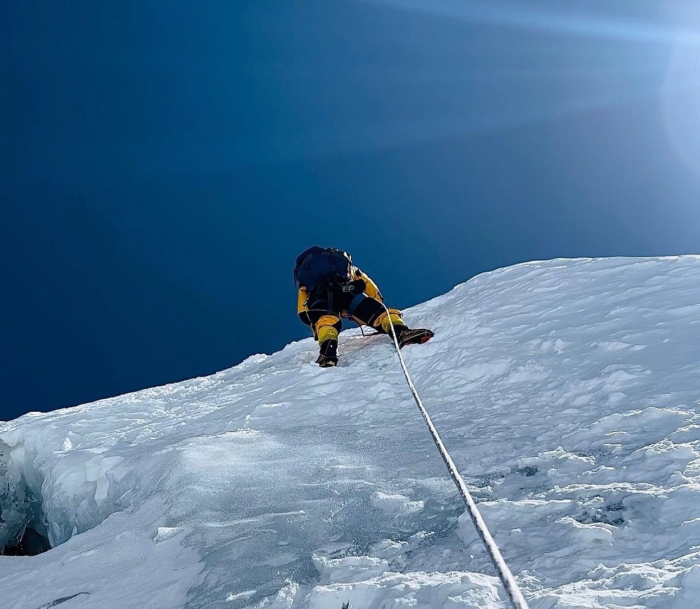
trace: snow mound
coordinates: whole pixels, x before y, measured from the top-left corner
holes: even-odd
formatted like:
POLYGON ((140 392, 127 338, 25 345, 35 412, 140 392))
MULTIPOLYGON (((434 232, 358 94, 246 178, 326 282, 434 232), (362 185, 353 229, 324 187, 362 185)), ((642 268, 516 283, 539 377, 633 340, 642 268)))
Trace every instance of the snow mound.
MULTIPOLYGON (((255 355, 236 367, 211 376, 45 414, 32 413, 0 427, 0 547, 6 547, 30 526, 49 538, 54 549, 33 557, 0 556, 0 585, 4 606, 18 609, 47 607, 144 609, 337 608, 349 600, 351 609, 466 607, 489 609, 505 607, 505 599, 408 391, 388 338, 348 332, 341 335, 341 366, 323 371, 314 365, 316 343, 305 339, 269 356, 255 355)), ((683 258, 563 260, 528 263, 485 274, 405 313, 410 325, 431 327, 437 334, 430 343, 405 348, 405 356, 421 394, 533 609, 625 607, 684 609, 696 605, 700 581, 700 256, 683 258)))

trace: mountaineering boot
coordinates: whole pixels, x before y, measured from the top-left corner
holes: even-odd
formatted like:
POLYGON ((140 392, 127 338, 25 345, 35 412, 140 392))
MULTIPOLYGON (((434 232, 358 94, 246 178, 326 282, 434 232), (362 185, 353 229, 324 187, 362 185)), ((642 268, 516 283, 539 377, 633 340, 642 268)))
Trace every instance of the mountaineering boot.
POLYGON ((329 339, 322 342, 320 346, 320 354, 316 361, 319 365, 319 366, 324 368, 337 366, 338 360, 337 351, 338 345, 338 341, 334 339, 329 339))
POLYGON ((337 357, 333 358, 320 354, 315 362, 318 363, 320 367, 324 368, 333 367, 337 366, 338 361, 337 357))
POLYGON ((399 345, 402 349, 405 345, 412 344, 421 344, 426 342, 432 338, 434 334, 431 330, 425 329, 410 329, 405 326, 398 326, 396 329, 396 333, 399 345))

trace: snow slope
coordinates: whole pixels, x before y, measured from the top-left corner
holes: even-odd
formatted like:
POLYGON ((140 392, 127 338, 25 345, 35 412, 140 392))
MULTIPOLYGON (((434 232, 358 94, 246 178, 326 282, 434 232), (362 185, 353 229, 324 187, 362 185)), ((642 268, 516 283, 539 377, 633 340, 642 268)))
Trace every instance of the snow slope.
MULTIPOLYGON (((408 391, 387 337, 364 338, 353 330, 341 335, 341 367, 322 371, 313 364, 317 345, 306 339, 272 355, 253 356, 238 366, 215 375, 46 414, 31 414, 0 426, 0 543, 5 543, 29 519, 42 520, 55 549, 35 557, 0 557, 0 606, 16 609, 305 608, 338 608, 348 600, 352 609, 505 607, 504 597, 408 391)), ((700 584, 700 257, 563 260, 529 263, 484 274, 406 313, 409 324, 433 327, 437 336, 427 345, 406 347, 405 355, 419 390, 533 609, 621 607, 684 609, 697 606, 700 584)))

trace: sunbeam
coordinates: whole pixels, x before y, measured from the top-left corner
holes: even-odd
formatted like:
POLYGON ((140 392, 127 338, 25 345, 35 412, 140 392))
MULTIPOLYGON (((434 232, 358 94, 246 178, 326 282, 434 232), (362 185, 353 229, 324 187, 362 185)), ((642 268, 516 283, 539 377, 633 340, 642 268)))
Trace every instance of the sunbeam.
POLYGON ((667 44, 676 43, 700 45, 700 30, 679 29, 653 24, 623 20, 619 18, 606 18, 592 17, 579 12, 564 11, 560 8, 538 6, 533 3, 520 3, 516 5, 511 3, 475 0, 362 0, 370 3, 394 6, 401 9, 415 11, 477 23, 511 27, 559 34, 578 35, 635 42, 667 44))
MULTIPOLYGON (((669 62, 663 87, 662 109, 668 140, 672 149, 687 167, 697 174, 700 174, 700 53, 694 44, 676 44, 669 62), (678 93, 681 87, 683 93, 678 93)), ((696 7, 694 10, 677 13, 674 18, 685 23, 700 23, 700 13, 696 7)))
MULTIPOLYGON (((445 116, 424 116, 409 123, 401 122, 367 125, 351 130, 347 129, 330 134, 321 133, 315 134, 306 133, 295 138, 276 139, 274 143, 274 149, 278 155, 274 160, 284 162, 289 161, 321 159, 364 151, 381 151, 403 146, 451 140, 554 120, 560 120, 600 109, 619 107, 654 98, 660 94, 657 87, 639 85, 627 87, 616 92, 594 93, 588 96, 569 100, 564 104, 555 105, 547 104, 520 107, 515 103, 503 109, 471 111, 467 108, 461 115, 445 116)), ((695 82, 674 84, 674 91, 692 91, 698 86, 695 82)))
POLYGON ((669 19, 650 22, 631 11, 627 18, 606 8, 574 4, 546 7, 542 2, 512 3, 477 0, 361 0, 361 4, 370 5, 386 19, 401 23, 413 22, 423 14, 437 16, 416 36, 400 28, 388 32, 382 43, 411 54, 397 60, 390 54, 371 61, 353 63, 349 67, 316 63, 285 71, 281 77, 292 83, 303 80, 306 87, 332 99, 326 91, 315 84, 323 82, 354 89, 366 103, 362 114, 351 109, 342 117, 336 113, 315 118, 296 129, 272 133, 259 152, 265 160, 283 161, 326 158, 351 153, 453 139, 536 123, 569 118, 592 111, 648 102, 662 96, 692 97, 696 84, 686 71, 669 79, 666 71, 675 48, 687 49, 692 55, 700 46, 700 29, 691 27, 692 21, 678 22, 669 19), (392 90, 391 112, 384 104, 384 91, 392 90))

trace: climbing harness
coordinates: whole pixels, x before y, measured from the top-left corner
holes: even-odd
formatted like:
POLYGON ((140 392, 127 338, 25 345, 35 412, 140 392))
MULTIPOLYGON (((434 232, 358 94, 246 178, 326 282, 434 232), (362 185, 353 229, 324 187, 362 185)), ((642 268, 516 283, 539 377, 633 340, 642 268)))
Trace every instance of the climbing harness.
POLYGON ((471 519, 485 547, 512 604, 515 609, 530 609, 520 589, 504 559, 484 520, 463 479, 435 427, 413 383, 403 357, 389 309, 382 303, 388 317, 392 336, 402 369, 414 399, 428 427, 433 440, 464 502, 471 519))

